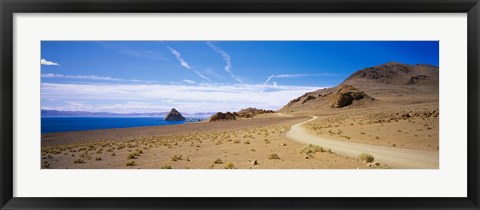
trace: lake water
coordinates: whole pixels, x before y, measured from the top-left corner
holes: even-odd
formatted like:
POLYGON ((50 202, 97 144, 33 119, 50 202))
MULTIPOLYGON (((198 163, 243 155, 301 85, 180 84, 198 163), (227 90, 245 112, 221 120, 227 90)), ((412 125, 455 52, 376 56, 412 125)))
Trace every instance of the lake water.
POLYGON ((163 117, 41 117, 41 130, 42 134, 53 132, 73 131, 90 130, 104 129, 121 128, 138 127, 143 126, 158 126, 178 124, 184 124, 190 121, 196 121, 199 119, 207 119, 204 117, 194 117, 192 118, 186 117, 187 121, 165 121, 163 117))

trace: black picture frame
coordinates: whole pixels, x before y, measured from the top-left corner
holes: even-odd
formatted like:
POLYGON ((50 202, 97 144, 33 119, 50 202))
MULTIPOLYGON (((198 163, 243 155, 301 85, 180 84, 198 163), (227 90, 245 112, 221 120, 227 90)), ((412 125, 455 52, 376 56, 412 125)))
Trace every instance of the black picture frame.
POLYGON ((478 0, 336 0, 233 0, 227 1, 219 0, 73 0, 0 0, 1 16, 1 51, 0 62, 2 69, 1 76, 1 108, 0 181, 1 190, 0 195, 0 203, 1 209, 158 209, 375 209, 479 209, 479 154, 480 150, 478 140, 480 130, 478 126, 479 84, 479 20, 480 6, 478 0), (281 13, 417 13, 467 13, 468 23, 468 167, 468 196, 464 198, 305 198, 40 198, 13 197, 13 132, 13 70, 13 14, 18 13, 158 13, 201 13, 205 12, 218 13, 281 13))

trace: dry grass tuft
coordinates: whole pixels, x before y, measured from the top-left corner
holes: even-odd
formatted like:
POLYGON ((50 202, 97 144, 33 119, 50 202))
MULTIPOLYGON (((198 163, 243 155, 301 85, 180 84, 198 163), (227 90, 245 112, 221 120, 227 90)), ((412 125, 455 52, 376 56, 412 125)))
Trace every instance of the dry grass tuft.
POLYGON ((359 159, 369 163, 374 161, 374 157, 371 155, 366 153, 362 153, 359 157, 359 159))
POLYGON ((280 156, 278 154, 274 153, 269 155, 269 159, 280 159, 280 156))
POLYGON ((224 168, 227 169, 234 169, 235 166, 234 165, 232 162, 227 162, 229 163, 226 163, 224 168))

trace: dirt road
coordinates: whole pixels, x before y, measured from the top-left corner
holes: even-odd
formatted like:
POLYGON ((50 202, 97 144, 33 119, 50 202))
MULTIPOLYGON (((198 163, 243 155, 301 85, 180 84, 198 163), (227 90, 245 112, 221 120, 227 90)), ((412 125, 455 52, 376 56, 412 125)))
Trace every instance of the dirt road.
POLYGON ((322 137, 309 134, 302 125, 318 118, 314 116, 312 119, 292 125, 285 135, 287 138, 300 143, 317 145, 329 149, 338 154, 345 156, 356 158, 363 153, 367 153, 373 155, 375 159, 375 161, 393 168, 411 168, 434 169, 439 168, 439 155, 438 151, 427 151, 406 149, 389 147, 365 144, 333 140, 322 137))

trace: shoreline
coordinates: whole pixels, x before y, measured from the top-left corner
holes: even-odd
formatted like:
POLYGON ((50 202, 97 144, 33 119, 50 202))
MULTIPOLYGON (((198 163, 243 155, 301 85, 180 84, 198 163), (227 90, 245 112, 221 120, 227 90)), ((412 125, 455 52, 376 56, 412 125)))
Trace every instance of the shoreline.
POLYGON ((197 122, 207 121, 209 117, 205 116, 191 116, 185 117, 185 120, 165 120, 165 117, 159 116, 41 116, 41 135, 43 135, 61 132, 85 131, 92 130, 103 130, 108 129, 129 128, 149 126, 163 126, 175 124, 185 124, 197 122))
POLYGON ((207 122, 206 121, 172 125, 152 126, 146 126, 123 128, 103 129, 93 130, 73 131, 57 132, 41 134, 41 147, 48 146, 71 144, 96 141, 120 139, 129 137, 133 138, 137 137, 154 136, 164 136, 182 134, 194 132, 221 131, 235 129, 239 129, 281 124, 289 121, 294 122, 309 118, 305 116, 291 117, 279 117, 267 118, 260 118, 242 119, 229 121, 207 122))

